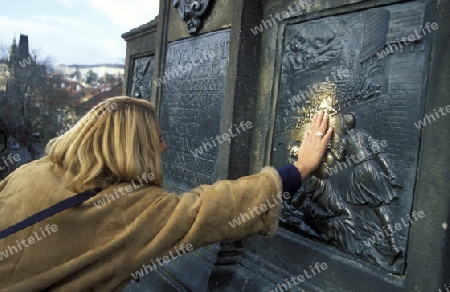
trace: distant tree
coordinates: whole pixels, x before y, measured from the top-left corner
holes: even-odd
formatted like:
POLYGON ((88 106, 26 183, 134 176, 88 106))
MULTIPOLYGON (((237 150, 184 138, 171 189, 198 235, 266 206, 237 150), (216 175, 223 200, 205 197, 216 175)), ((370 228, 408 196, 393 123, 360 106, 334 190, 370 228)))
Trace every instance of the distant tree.
MULTIPOLYGON (((0 116, 0 134, 4 143, 4 144, 2 148, 0 151, 2 153, 6 151, 7 145, 8 136, 10 135, 11 131, 11 130, 7 121, 4 116, 0 116)), ((1 106, 3 107, 4 106, 0 104, 0 106, 1 106)), ((1 98, 0 98, 1 101, 3 99, 1 98)))
POLYGON ((56 130, 62 127, 64 120, 64 113, 67 106, 69 97, 67 92, 61 90, 61 83, 57 84, 48 78, 51 65, 48 60, 41 60, 35 56, 24 63, 22 58, 10 58, 8 66, 9 73, 7 90, 0 95, 0 133, 4 138, 4 144, 3 151, 5 151, 9 136, 14 136, 22 145, 27 147, 32 159, 38 159, 39 153, 35 144, 42 138, 48 138, 50 130, 56 130))
POLYGON ((96 74, 93 70, 89 70, 86 74, 86 83, 88 84, 92 84, 98 81, 98 74, 96 74))
POLYGON ((73 100, 69 92, 62 86, 66 81, 58 77, 54 78, 47 78, 46 85, 42 87, 43 91, 39 99, 39 119, 37 126, 43 140, 47 140, 56 136, 59 131, 64 127, 67 120, 67 114, 71 109, 73 105, 73 100))

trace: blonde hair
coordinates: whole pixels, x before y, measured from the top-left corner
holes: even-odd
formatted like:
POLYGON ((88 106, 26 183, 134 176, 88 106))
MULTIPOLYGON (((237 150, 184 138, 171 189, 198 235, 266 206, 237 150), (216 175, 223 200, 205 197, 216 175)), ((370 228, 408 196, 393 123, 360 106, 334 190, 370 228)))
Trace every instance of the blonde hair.
POLYGON ((73 192, 78 192, 95 187, 106 188, 115 183, 134 180, 145 174, 154 174, 154 179, 148 183, 158 186, 162 186, 161 153, 157 130, 158 126, 154 107, 149 101, 122 96, 107 99, 96 106, 83 117, 79 122, 63 135, 52 140, 48 143, 46 151, 52 161, 60 166, 69 173, 67 185, 73 192))

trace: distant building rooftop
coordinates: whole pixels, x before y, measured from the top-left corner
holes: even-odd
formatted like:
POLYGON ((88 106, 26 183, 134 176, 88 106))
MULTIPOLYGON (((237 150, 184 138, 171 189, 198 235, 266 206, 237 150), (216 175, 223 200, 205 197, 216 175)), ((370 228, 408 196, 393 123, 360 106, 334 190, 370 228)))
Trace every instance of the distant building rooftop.
POLYGON ((73 64, 69 65, 61 64, 57 66, 60 67, 66 67, 83 69, 86 68, 97 68, 102 67, 119 68, 124 68, 125 65, 123 64, 102 64, 84 65, 73 64))

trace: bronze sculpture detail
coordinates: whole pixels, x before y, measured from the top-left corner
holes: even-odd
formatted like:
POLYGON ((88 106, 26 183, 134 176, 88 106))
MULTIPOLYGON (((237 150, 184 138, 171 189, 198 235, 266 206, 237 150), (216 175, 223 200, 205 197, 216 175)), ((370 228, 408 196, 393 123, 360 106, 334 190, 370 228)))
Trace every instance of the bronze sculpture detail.
POLYGON ((206 14, 212 1, 208 0, 173 0, 173 7, 178 9, 179 14, 181 19, 186 22, 188 30, 190 34, 195 34, 199 31, 203 24, 202 19, 206 14))

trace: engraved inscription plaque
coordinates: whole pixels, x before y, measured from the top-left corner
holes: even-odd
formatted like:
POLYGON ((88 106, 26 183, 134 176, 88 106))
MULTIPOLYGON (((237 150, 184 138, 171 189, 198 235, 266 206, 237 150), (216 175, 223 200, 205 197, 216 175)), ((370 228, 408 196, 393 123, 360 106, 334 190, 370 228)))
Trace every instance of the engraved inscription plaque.
POLYGON ((409 226, 416 220, 420 220, 420 210, 411 210, 420 137, 420 132, 414 125, 420 118, 424 96, 430 35, 425 35, 422 29, 425 24, 425 5, 421 3, 407 3, 305 22, 286 25, 279 63, 280 69, 276 119, 271 157, 272 165, 279 167, 285 163, 292 162, 315 113, 321 110, 330 114, 330 125, 335 128, 335 133, 319 170, 303 182, 302 189, 289 201, 285 202, 281 218, 283 226, 301 235, 335 247, 344 252, 369 262, 395 274, 404 274, 409 226), (400 40, 421 31, 421 37, 406 44, 400 40))
POLYGON ((137 98, 140 98, 151 101, 151 97, 152 79, 154 67, 154 56, 147 56, 145 57, 135 58, 133 64, 133 68, 129 96, 137 98))
POLYGON ((163 135, 170 148, 163 154, 163 169, 165 183, 176 188, 187 190, 202 184, 212 184, 217 178, 217 163, 219 147, 220 146, 215 136, 220 135, 220 127, 221 113, 224 100, 224 92, 228 60, 230 30, 224 30, 168 44, 164 73, 164 80, 160 108, 160 121, 163 135))

